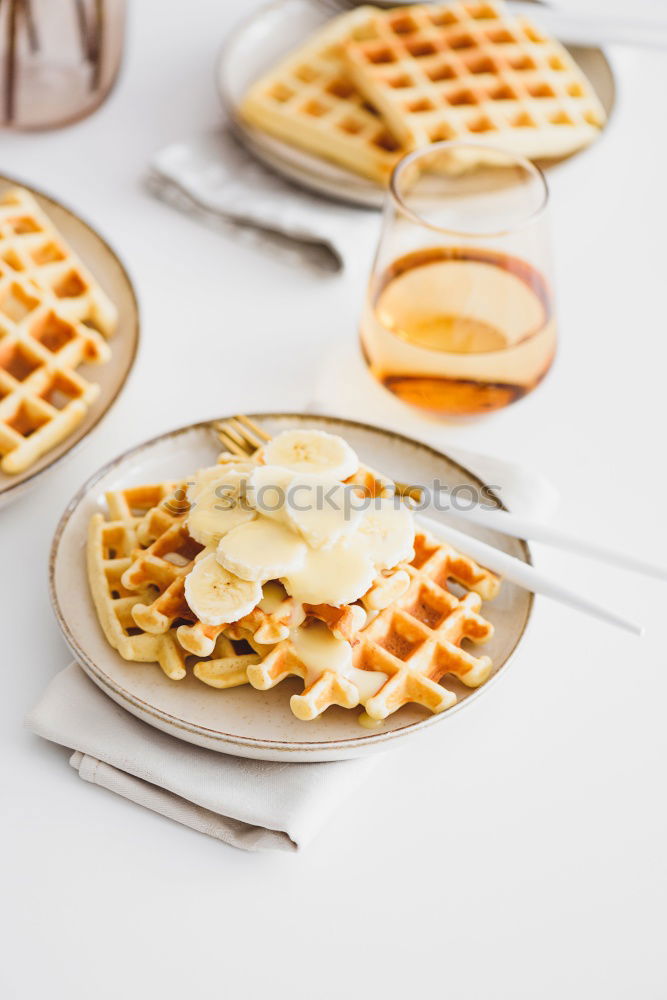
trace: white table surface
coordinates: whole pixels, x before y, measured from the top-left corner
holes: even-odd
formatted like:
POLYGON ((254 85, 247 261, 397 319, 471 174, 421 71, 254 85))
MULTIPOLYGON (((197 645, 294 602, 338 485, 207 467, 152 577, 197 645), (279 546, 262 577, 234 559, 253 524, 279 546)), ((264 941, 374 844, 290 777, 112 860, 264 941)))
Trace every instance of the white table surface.
MULTIPOLYGON (((53 528, 69 496, 94 469, 127 446, 177 424, 231 410, 305 406, 327 342, 353 337, 366 273, 325 277, 271 257, 230 234, 216 234, 151 199, 142 188, 142 174, 154 149, 219 122, 212 67, 220 40, 249 3, 192 0, 186 5, 146 0, 133 4, 126 66, 115 94, 95 117, 53 134, 0 135, 0 169, 50 191, 91 219, 121 252, 139 289, 143 316, 143 346, 134 375, 118 405, 82 451, 52 474, 44 488, 1 513, 4 690, 0 705, 3 876, 0 993, 8 998, 226 995, 247 999, 358 996, 380 986, 388 999, 436 989, 454 998, 664 997, 665 835, 667 660, 663 639, 666 587, 539 550, 540 565, 647 622, 646 638, 637 640, 539 600, 534 627, 507 679, 469 710, 434 728, 378 767, 374 782, 356 793, 307 851, 299 855, 250 855, 214 842, 79 780, 63 751, 26 733, 21 721, 48 681, 70 658, 49 608, 45 565, 53 528)), ((563 495, 557 522, 667 559, 663 507, 665 491, 665 145, 663 123, 667 67, 664 52, 613 52, 620 97, 612 126, 596 148, 550 176, 563 349, 550 380, 528 400, 480 424, 443 430, 424 424, 424 434, 524 461, 546 471, 563 495), (624 491, 634 499, 631 513, 620 509, 624 491)))

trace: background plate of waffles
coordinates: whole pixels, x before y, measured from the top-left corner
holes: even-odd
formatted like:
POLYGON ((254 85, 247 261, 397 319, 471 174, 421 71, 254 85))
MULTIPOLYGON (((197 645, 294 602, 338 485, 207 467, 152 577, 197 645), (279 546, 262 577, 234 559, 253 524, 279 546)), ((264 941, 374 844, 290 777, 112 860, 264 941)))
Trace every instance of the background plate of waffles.
POLYGON ((474 139, 491 144, 499 142, 549 168, 594 140, 613 109, 615 91, 613 73, 601 49, 561 46, 556 42, 531 40, 531 26, 505 34, 500 21, 480 21, 467 15, 473 7, 493 15, 497 3, 451 4, 451 10, 459 9, 459 24, 443 27, 425 22, 424 6, 412 25, 409 5, 393 12, 377 11, 379 18, 394 18, 372 30, 393 36, 390 56, 374 41, 364 42, 368 7, 351 10, 304 0, 279 0, 249 17, 229 37, 219 59, 217 75, 220 97, 237 136, 258 159, 298 184, 351 204, 381 206, 386 182, 397 159, 414 146, 444 139, 474 139), (347 46, 344 66, 339 51, 341 40, 347 46), (394 63, 373 63, 380 58, 394 59, 394 63), (393 52, 393 40, 398 39, 400 52, 393 52), (353 43, 354 33, 360 34, 362 43, 353 43))
POLYGON ((84 439, 108 411, 122 390, 136 357, 139 337, 139 313, 133 286, 121 262, 103 238, 73 212, 55 200, 0 175, 0 508, 40 481, 40 477, 84 439))
MULTIPOLYGON (((259 690, 247 682, 219 689, 207 682, 220 671, 220 660, 187 656, 175 638, 181 631, 178 606, 172 606, 168 633, 147 635, 130 614, 140 597, 145 605, 161 594, 193 553, 183 544, 146 548, 162 531, 174 531, 174 512, 142 543, 145 562, 154 568, 147 582, 161 584, 141 592, 128 590, 120 580, 137 557, 137 528, 173 484, 216 462, 222 446, 213 423, 201 423, 170 432, 135 448, 106 465, 85 484, 69 504, 59 523, 51 551, 50 582, 52 605, 65 638, 85 672, 114 701, 152 726, 199 746, 239 756, 272 760, 309 761, 343 759, 388 749, 427 726, 439 724, 487 690, 506 669, 525 632, 532 610, 532 595, 504 581, 493 600, 479 600, 485 586, 465 588, 439 583, 424 550, 414 564, 421 567, 413 585, 424 590, 428 606, 412 600, 407 632, 416 647, 441 612, 441 601, 477 608, 490 635, 473 654, 490 658, 486 682, 475 688, 460 682, 457 676, 446 675, 442 686, 432 684, 428 696, 447 697, 446 710, 432 712, 423 704, 405 703, 374 729, 360 725, 361 707, 344 708, 334 704, 306 722, 290 709, 290 698, 302 694, 305 684, 299 676, 288 676, 269 689, 259 690), (116 650, 142 658, 148 662, 129 661, 116 650)), ((363 464, 404 483, 428 483, 438 478, 444 486, 469 485, 481 490, 483 483, 470 472, 428 446, 379 428, 340 419, 288 414, 261 414, 251 417, 271 437, 288 429, 315 429, 344 437, 363 464)), ((481 538, 519 558, 531 559, 525 543, 492 532, 474 529, 481 538)), ((228 648, 241 663, 252 659, 253 649, 228 648)), ((454 654, 472 657, 467 631, 454 654)), ((411 656, 403 640, 399 656, 411 656)), ((159 611, 170 614, 163 599, 159 611)), ((472 612, 473 628, 480 619, 472 612)))

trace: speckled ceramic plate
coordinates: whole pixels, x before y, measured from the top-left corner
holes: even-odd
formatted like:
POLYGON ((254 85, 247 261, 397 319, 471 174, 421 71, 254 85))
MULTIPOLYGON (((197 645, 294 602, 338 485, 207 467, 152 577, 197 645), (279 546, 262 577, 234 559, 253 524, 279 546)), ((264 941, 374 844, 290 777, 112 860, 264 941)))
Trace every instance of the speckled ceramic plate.
POLYGON ((118 397, 128 377, 137 353, 139 338, 139 310, 133 286, 124 267, 112 249, 94 229, 62 204, 16 179, 0 176, 0 194, 8 187, 20 186, 29 190, 66 240, 93 274, 118 309, 118 326, 110 342, 112 353, 110 360, 102 365, 82 364, 77 370, 83 377, 100 385, 100 393, 75 431, 24 471, 13 476, 0 472, 0 509, 12 502, 29 489, 44 482, 46 472, 73 450, 95 427, 106 414, 118 397))
MULTIPOLYGON (((372 181, 282 141, 244 122, 238 114, 239 106, 250 85, 337 13, 334 7, 306 0, 278 0, 253 13, 232 32, 224 46, 218 61, 217 76, 219 93, 229 119, 238 137, 251 152, 268 166, 297 184, 342 202, 369 207, 379 207, 383 204, 385 189, 372 181)), ((615 86, 612 70, 603 52, 598 48, 566 46, 595 89, 609 118, 615 102, 615 86)), ((561 160, 538 161, 542 168, 548 170, 561 160)))
MULTIPOLYGON (((108 644, 97 619, 87 583, 85 553, 87 526, 92 514, 103 509, 105 491, 186 476, 197 468, 212 463, 221 448, 210 424, 198 424, 163 435, 135 448, 105 466, 86 483, 69 504, 59 524, 52 547, 50 567, 51 599, 60 627, 77 660, 95 683, 119 704, 149 724, 188 742, 233 755, 272 760, 311 761, 342 759, 391 748, 426 726, 441 725, 456 711, 482 696, 503 672, 521 640, 530 617, 533 595, 505 582, 497 599, 484 605, 484 612, 495 626, 495 635, 485 648, 494 661, 494 676, 482 687, 473 691, 447 678, 447 686, 455 690, 460 700, 453 708, 434 716, 418 706, 405 706, 387 720, 379 730, 366 730, 357 723, 358 710, 348 711, 334 707, 312 722, 296 720, 289 707, 289 696, 300 689, 300 681, 290 678, 270 691, 258 691, 249 686, 219 691, 206 686, 190 674, 179 682, 169 681, 156 664, 127 663, 108 644)), ((449 487, 461 484, 483 485, 476 476, 425 444, 367 425, 338 419, 288 414, 253 414, 271 435, 295 425, 319 428, 344 436, 366 463, 401 481, 428 482, 437 477, 449 487)), ((523 560, 530 559, 525 543, 480 529, 479 536, 523 560)))

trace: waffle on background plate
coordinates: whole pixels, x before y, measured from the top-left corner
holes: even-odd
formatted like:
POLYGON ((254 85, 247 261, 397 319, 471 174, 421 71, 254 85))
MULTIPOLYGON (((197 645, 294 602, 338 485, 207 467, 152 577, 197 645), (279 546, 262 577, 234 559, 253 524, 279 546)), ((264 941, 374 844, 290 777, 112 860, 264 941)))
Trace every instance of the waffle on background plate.
MULTIPOLYGON (((481 685, 491 673, 491 660, 462 648, 464 639, 479 644, 490 638, 494 627, 480 614, 482 600, 495 597, 501 584, 495 575, 423 531, 417 530, 412 559, 378 573, 370 588, 356 603, 341 606, 298 604, 275 580, 264 586, 263 600, 239 621, 219 626, 204 625, 188 607, 183 582, 205 547, 188 534, 184 483, 167 482, 106 493, 107 515, 95 514, 90 522, 87 553, 89 582, 98 617, 107 639, 126 661, 157 662, 170 680, 182 680, 190 667, 195 677, 212 688, 225 689, 248 683, 260 690, 274 687, 290 675, 303 678, 305 690, 289 699, 293 713, 302 720, 314 719, 333 704, 350 709, 363 704, 365 722, 379 722, 409 702, 438 713, 456 703, 456 694, 438 682, 449 674, 471 688, 481 685), (295 627, 312 623, 353 646, 354 679, 327 670, 312 679, 293 641, 295 627), (274 589, 267 603, 267 587, 274 589)), ((350 481, 370 489, 370 495, 384 496, 388 481, 362 466, 350 481)), ((227 454, 219 457, 222 474, 226 463, 237 459, 227 454)))
POLYGON ((116 308, 83 263, 75 254, 28 191, 18 188, 5 191, 0 197, 0 467, 4 473, 17 474, 29 468, 39 457, 66 438, 79 425, 99 391, 99 386, 76 371, 83 364, 106 362, 111 355, 107 339, 113 334, 117 320, 116 308))
POLYGON ((548 38, 526 18, 513 18, 500 1, 472 0, 468 3, 405 6, 384 11, 367 5, 333 19, 306 44, 253 84, 239 108, 244 120, 311 153, 324 157, 384 185, 402 154, 444 139, 473 140, 501 147, 533 159, 562 157, 586 146, 596 138, 606 119, 604 110, 591 85, 565 48, 556 40, 548 38))

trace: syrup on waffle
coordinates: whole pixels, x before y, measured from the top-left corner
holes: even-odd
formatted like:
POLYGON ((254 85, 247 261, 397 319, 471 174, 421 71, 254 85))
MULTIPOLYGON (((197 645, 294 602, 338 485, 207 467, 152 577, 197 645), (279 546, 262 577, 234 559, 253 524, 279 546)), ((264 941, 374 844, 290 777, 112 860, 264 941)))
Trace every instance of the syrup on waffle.
MULTIPOLYGON (((494 628, 480 613, 482 598, 492 599, 501 585, 495 575, 424 531, 416 531, 412 558, 377 574, 370 589, 355 604, 340 606, 298 604, 276 580, 266 584, 259 604, 237 622, 211 627, 198 620, 185 601, 184 580, 200 555, 211 552, 188 534, 186 517, 190 509, 184 483, 166 483, 108 493, 109 519, 96 514, 91 521, 88 550, 89 577, 98 615, 109 642, 128 660, 158 661, 168 678, 179 679, 185 675, 187 658, 194 660, 193 675, 211 687, 224 688, 249 682, 258 689, 273 688, 289 675, 302 678, 305 690, 291 698, 290 705, 297 718, 314 719, 333 704, 350 709, 362 703, 367 711, 361 719, 376 724, 406 703, 417 703, 437 713, 456 702, 456 694, 438 682, 449 674, 472 688, 484 682, 491 672, 491 660, 462 648, 464 640, 481 643, 490 637, 494 628)), ((374 497, 384 496, 391 482, 363 465, 350 479, 374 497)))
POLYGON ((499 581, 496 576, 425 532, 416 532, 414 559, 397 567, 409 580, 407 589, 373 617, 352 639, 352 668, 342 673, 327 669, 314 678, 293 637, 275 646, 264 659, 248 668, 248 680, 259 689, 270 689, 290 675, 304 679, 304 691, 290 699, 291 710, 301 719, 313 719, 333 704, 348 708, 363 703, 370 719, 382 720, 406 703, 417 703, 437 713, 456 703, 456 694, 438 683, 443 676, 452 674, 469 687, 479 686, 488 678, 492 664, 487 656, 477 657, 460 647, 464 638, 479 643, 489 640, 493 632, 492 624, 480 615, 482 593, 491 598, 498 592, 499 581), (458 598, 447 586, 449 579, 474 589, 458 598))
MULTIPOLYGON (((132 605, 131 614, 135 625, 145 632, 154 635, 167 634, 177 623, 177 638, 184 650, 196 656, 210 656, 221 634, 240 639, 250 634, 262 645, 272 645, 288 637, 290 629, 302 623, 307 616, 325 622, 334 635, 350 640, 367 619, 362 606, 348 604, 338 608, 328 605, 299 604, 276 583, 272 585, 281 593, 274 601, 267 596, 248 614, 232 624, 207 625, 198 620, 189 607, 185 598, 185 578, 192 568, 195 560, 206 549, 188 535, 186 520, 189 505, 184 500, 184 483, 165 484, 165 491, 137 522, 135 533, 137 543, 122 574, 121 584, 127 591, 141 595, 132 605)), ((378 575, 362 601, 367 601, 367 606, 377 609, 408 584, 407 579, 390 571, 378 575)))

